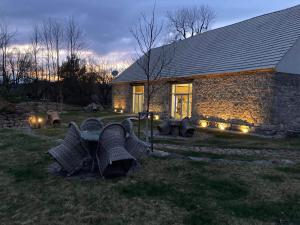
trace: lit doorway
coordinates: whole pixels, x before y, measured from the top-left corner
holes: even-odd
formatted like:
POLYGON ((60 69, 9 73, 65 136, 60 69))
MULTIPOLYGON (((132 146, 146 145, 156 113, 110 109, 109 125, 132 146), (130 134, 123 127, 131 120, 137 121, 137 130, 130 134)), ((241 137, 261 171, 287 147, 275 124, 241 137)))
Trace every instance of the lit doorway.
POLYGON ((138 113, 143 111, 144 103, 144 86, 133 86, 133 113, 138 113))
POLYGON ((188 84, 176 84, 172 85, 172 101, 171 116, 176 119, 182 119, 186 117, 191 117, 192 96, 192 84, 190 83, 188 84))

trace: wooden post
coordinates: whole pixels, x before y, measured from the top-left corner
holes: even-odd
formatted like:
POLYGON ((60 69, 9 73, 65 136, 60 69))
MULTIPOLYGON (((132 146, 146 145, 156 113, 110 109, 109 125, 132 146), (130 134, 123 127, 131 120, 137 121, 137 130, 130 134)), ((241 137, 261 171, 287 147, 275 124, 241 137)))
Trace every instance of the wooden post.
POLYGON ((139 111, 138 116, 138 138, 140 138, 140 120, 141 114, 139 111))
POLYGON ((150 113, 151 121, 151 150, 153 153, 153 112, 150 113))

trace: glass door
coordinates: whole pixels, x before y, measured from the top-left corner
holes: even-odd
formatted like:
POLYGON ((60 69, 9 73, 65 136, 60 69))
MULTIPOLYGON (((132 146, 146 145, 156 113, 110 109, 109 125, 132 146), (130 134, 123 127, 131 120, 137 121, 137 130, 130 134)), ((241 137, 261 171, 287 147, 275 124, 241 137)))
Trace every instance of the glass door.
POLYGON ((172 86, 172 103, 171 116, 176 119, 182 119, 186 117, 191 117, 192 94, 192 84, 176 84, 172 86))
POLYGON ((143 111, 144 101, 144 86, 133 86, 133 113, 138 113, 143 111))

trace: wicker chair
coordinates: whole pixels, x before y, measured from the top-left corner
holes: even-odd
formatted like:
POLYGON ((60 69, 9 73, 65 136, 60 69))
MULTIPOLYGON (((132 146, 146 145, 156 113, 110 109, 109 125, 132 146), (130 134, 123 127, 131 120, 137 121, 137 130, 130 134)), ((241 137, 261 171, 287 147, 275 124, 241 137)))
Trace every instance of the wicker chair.
POLYGON ((158 130, 160 135, 169 135, 171 133, 171 129, 170 122, 169 120, 166 120, 164 121, 159 125, 157 127, 158 130))
POLYGON ((56 147, 49 150, 48 152, 62 167, 68 174, 69 175, 71 175, 75 173, 81 169, 86 161, 89 160, 89 156, 88 156, 87 152, 81 143, 80 132, 80 131, 77 125, 73 122, 71 122, 69 126, 69 128, 64 140, 63 143, 56 147))
POLYGON ((128 135, 132 133, 133 131, 133 124, 130 118, 126 118, 128 119, 123 120, 121 124, 122 124, 127 134, 128 135))
POLYGON ((132 122, 129 118, 122 121, 122 125, 123 125, 128 135, 127 136, 125 143, 125 147, 130 154, 137 159, 139 159, 148 154, 149 154, 150 150, 150 144, 147 143, 139 139, 135 134, 133 128, 133 124, 132 122))
POLYGON ((54 125, 61 124, 61 119, 58 112, 57 111, 49 110, 47 112, 47 123, 50 125, 54 125))
POLYGON ((125 147, 126 132, 124 128, 121 124, 113 123, 115 124, 110 124, 104 127, 100 135, 99 140, 97 152, 96 156, 97 158, 99 170, 101 175, 105 177, 110 177, 125 176, 130 169, 135 165, 136 165, 136 161, 134 157, 128 153, 125 147))
POLYGON ((89 118, 85 120, 81 123, 80 130, 85 131, 94 131, 101 130, 104 126, 103 122, 100 119, 96 118, 89 118))
POLYGON ((195 129, 192 125, 189 119, 190 118, 185 117, 187 118, 184 118, 181 122, 181 126, 180 133, 181 131, 181 136, 186 137, 192 137, 194 135, 195 129))

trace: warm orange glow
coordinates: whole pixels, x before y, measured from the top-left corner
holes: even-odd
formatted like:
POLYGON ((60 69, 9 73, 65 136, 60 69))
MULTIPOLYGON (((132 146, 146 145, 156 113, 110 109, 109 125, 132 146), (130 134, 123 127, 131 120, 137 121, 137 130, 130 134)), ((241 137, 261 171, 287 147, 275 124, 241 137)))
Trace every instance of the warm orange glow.
POLYGON ((249 133, 250 129, 250 127, 248 126, 243 125, 239 127, 241 128, 240 129, 242 133, 249 133))
POLYGON ((200 126, 203 128, 205 128, 209 126, 209 122, 205 120, 200 120, 200 126))
POLYGON ((117 110, 120 109, 125 109, 126 107, 126 99, 120 98, 122 99, 118 99, 117 97, 113 99, 113 108, 117 110))
POLYGON ((159 120, 160 119, 159 115, 154 115, 154 120, 159 120))
POLYGON ((217 127, 221 130, 227 130, 225 129, 229 128, 230 125, 225 123, 217 123, 217 127))
POLYGON ((30 127, 34 128, 38 128, 41 127, 41 126, 43 122, 43 118, 33 115, 29 117, 28 120, 30 127))

